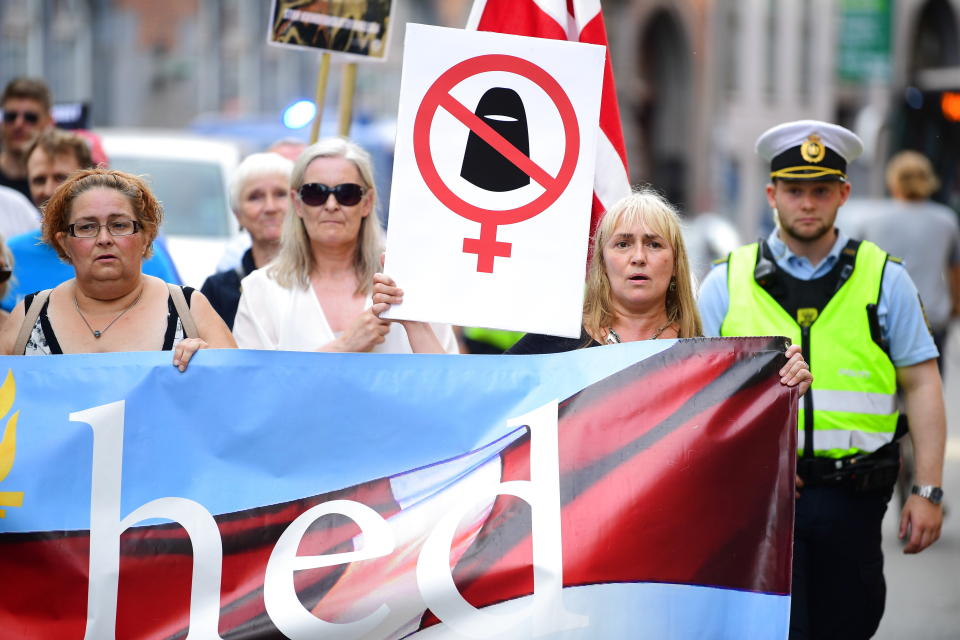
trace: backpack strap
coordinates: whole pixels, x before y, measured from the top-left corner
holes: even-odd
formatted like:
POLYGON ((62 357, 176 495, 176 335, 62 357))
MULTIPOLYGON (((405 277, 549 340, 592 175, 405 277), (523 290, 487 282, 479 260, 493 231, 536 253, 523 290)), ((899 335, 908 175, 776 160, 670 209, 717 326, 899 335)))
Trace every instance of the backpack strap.
POLYGON ((35 294, 28 308, 25 308, 25 315, 16 339, 12 353, 15 355, 23 355, 32 330, 43 307, 48 299, 52 289, 45 289, 35 294))
POLYGON ((197 326, 187 303, 181 287, 167 282, 170 295, 181 321, 185 337, 190 338, 198 338, 199 334, 197 326))

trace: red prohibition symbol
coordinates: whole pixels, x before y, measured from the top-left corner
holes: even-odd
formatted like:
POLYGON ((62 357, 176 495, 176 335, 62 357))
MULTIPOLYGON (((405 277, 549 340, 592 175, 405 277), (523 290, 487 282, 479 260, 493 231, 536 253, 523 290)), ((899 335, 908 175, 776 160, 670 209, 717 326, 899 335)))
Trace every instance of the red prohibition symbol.
POLYGON ((569 184, 575 170, 580 146, 580 137, 576 115, 571 102, 558 82, 542 68, 527 60, 509 55, 491 54, 471 58, 456 64, 441 75, 426 92, 415 118, 413 136, 415 160, 427 186, 443 205, 455 213, 481 225, 479 238, 464 238, 463 252, 477 254, 477 272, 492 273, 495 257, 510 258, 511 243, 497 241, 497 226, 521 222, 540 214, 556 201, 569 184), (556 176, 552 175, 519 150, 449 93, 456 85, 477 74, 494 71, 514 73, 532 81, 548 95, 558 110, 564 128, 565 148, 560 168, 556 176), (436 168, 430 147, 430 130, 437 110, 442 107, 544 188, 544 193, 527 204, 509 210, 494 210, 481 208, 467 202, 455 194, 442 180, 436 168))

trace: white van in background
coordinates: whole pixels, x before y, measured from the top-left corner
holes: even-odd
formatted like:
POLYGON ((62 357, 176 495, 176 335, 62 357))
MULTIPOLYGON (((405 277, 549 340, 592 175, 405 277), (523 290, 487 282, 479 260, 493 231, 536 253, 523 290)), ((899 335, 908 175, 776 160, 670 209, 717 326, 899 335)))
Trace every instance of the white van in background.
POLYGON ((125 129, 99 129, 94 132, 99 136, 112 168, 144 176, 164 208, 164 220, 160 230, 184 284, 199 289, 206 278, 214 273, 229 241, 241 232, 229 205, 228 185, 231 174, 240 161, 242 150, 238 143, 223 139, 158 130, 125 129))

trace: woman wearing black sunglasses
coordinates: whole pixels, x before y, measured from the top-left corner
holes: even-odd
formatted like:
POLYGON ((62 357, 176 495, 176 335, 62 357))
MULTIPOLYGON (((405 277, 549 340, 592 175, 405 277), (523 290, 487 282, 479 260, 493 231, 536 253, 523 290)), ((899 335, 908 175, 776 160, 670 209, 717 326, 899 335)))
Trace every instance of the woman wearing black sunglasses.
POLYGON ((390 305, 402 301, 402 293, 387 276, 377 273, 383 245, 381 227, 376 210, 376 194, 370 155, 354 143, 341 139, 325 139, 305 149, 296 161, 291 178, 291 210, 284 220, 280 251, 274 262, 250 274, 242 281, 242 293, 234 325, 234 335, 240 348, 318 351, 406 353, 413 352, 458 352, 456 340, 449 325, 402 321, 392 324, 378 316, 390 305))

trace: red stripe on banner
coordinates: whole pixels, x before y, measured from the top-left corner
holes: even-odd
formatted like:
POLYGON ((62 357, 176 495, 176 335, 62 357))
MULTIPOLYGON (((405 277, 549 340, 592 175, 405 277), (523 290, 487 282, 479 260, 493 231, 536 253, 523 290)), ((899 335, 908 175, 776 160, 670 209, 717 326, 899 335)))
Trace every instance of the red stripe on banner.
MULTIPOLYGON (((711 586, 781 594, 789 593, 792 526, 795 402, 783 403, 783 395, 795 393, 780 385, 778 376, 768 376, 750 385, 756 365, 727 349, 709 350, 700 345, 695 358, 684 357, 685 344, 664 352, 662 367, 651 366, 658 355, 601 384, 616 387, 602 393, 593 387, 564 403, 560 421, 560 455, 565 586, 615 582, 655 582, 711 586), (773 435, 767 426, 782 427, 773 435)), ((501 495, 475 543, 455 569, 455 580, 468 602, 479 608, 532 593, 532 547, 529 506, 513 497, 501 495)), ((529 439, 514 445, 505 455, 504 481, 529 479, 529 439)), ((425 627, 437 622, 430 614, 422 621, 425 627)), ((783 360, 774 360, 771 365, 779 369, 783 360)))
MULTIPOLYGON (((89 531, 7 535, 2 548, 4 560, 3 578, 0 582, 0 638, 9 630, 29 626, 9 637, 55 638, 82 637, 86 617, 89 550, 89 531), (48 594, 48 599, 37 599, 37 594, 48 594)), ((311 498, 215 517, 223 542, 220 631, 256 632, 264 637, 278 637, 278 631, 266 615, 263 597, 264 568, 280 535, 295 518, 315 505, 340 498, 365 503, 386 518, 401 511, 392 494, 389 480, 382 479, 311 498)), ((117 617, 117 638, 168 638, 184 636, 188 625, 193 562, 191 545, 185 530, 176 523, 132 528, 122 535, 117 617)), ((311 526, 298 548, 298 555, 321 555, 352 550, 352 540, 360 531, 353 520, 330 514, 311 526)), ((305 607, 315 608, 347 569, 345 565, 295 572, 294 584, 305 607)))

